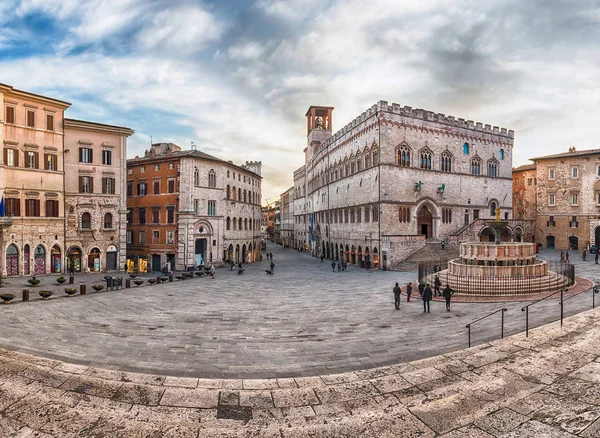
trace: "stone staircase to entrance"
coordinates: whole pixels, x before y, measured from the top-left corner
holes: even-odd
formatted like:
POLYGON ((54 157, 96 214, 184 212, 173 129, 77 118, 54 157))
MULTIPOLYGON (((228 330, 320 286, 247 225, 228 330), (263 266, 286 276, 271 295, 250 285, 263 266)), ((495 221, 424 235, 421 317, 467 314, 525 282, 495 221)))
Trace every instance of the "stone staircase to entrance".
POLYGON ((402 271, 417 271, 420 262, 428 262, 433 263, 439 261, 449 260, 458 258, 459 254, 459 250, 455 247, 452 247, 446 244, 444 249, 442 249, 440 241, 426 241, 426 245, 421 249, 417 251, 408 257, 398 265, 397 270, 402 271))

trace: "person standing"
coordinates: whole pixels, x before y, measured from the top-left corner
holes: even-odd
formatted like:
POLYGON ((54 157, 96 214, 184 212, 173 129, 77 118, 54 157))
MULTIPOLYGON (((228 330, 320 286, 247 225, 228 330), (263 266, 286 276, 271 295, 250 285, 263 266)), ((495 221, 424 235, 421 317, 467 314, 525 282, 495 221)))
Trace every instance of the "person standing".
POLYGON ((429 284, 427 284, 424 289, 424 291, 422 297, 424 309, 424 314, 425 312, 429 313, 430 311, 430 302, 432 298, 432 290, 429 284))
POLYGON ((412 284, 410 281, 406 287, 407 301, 408 302, 410 302, 411 295, 412 293, 412 284))
POLYGON ((570 252, 566 251, 566 256, 565 254, 566 262, 567 263, 569 263, 569 253, 570 252))
POLYGON ((434 282, 434 296, 441 296, 440 288, 441 286, 441 281, 437 275, 435 275, 434 282))
POLYGON ((599 256, 598 248, 595 253, 595 264, 598 264, 599 256))
POLYGON ((400 288, 398 283, 396 283, 394 288, 393 289, 394 296, 395 300, 395 309, 398 310, 400 309, 400 302, 401 288, 400 288))
POLYGON ((211 265, 210 269, 209 270, 209 271, 211 275, 212 279, 214 279, 215 269, 214 265, 211 265))
POLYGON ((333 272, 335 272, 336 262, 334 261, 332 261, 331 265, 333 272))
POLYGON ((446 286, 443 291, 443 297, 445 298, 446 302, 446 310, 449 311, 450 311, 450 307, 451 297, 454 293, 454 290, 450 288, 449 284, 446 284, 446 286))
POLYGON ((418 286, 418 290, 420 295, 422 296, 425 288, 425 284, 424 284, 423 280, 420 280, 418 286))

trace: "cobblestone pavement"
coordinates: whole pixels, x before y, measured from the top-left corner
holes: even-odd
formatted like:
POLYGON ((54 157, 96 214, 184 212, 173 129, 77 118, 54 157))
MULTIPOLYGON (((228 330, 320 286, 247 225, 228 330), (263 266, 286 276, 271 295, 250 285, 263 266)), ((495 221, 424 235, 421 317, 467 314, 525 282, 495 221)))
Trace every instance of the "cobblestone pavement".
MULTIPOLYGON (((328 263, 291 250, 270 245, 268 249, 275 254, 275 275, 265 275, 267 261, 247 266, 243 275, 224 269, 217 270, 216 279, 203 278, 116 291, 96 293, 68 298, 63 294, 48 301, 19 302, 0 307, 0 318, 3 335, 0 344, 7 348, 87 366, 195 378, 252 378, 312 376, 358 370, 413 361, 461 349, 467 346, 466 324, 502 307, 507 307, 505 333, 510 334, 524 330, 525 321, 521 303, 454 303, 451 312, 445 312, 443 303, 433 302, 431 313, 423 313, 422 304, 415 296, 410 303, 402 302, 400 311, 394 310, 392 288, 395 281, 404 283, 414 279, 415 273, 367 271, 351 267, 348 272, 334 273, 328 263)), ((550 299, 531 308, 529 325, 533 326, 556 320, 560 314, 557 299, 550 299)), ((475 344, 499 338, 501 318, 497 315, 473 326, 472 338, 475 344)), ((566 301, 566 315, 591 308, 592 298, 590 291, 566 301)), ((600 273, 600 267, 588 261, 577 274, 591 278, 600 273)), ((557 254, 545 253, 550 258, 557 254)))
POLYGON ((600 435, 600 311, 596 309, 567 319, 562 327, 557 322, 533 331, 527 339, 521 334, 476 347, 422 360, 348 373, 277 379, 211 379, 161 376, 113 371, 70 364, 0 349, 0 436, 5 437, 171 437, 275 437, 280 438, 369 437, 517 438, 522 437, 593 438, 600 435))

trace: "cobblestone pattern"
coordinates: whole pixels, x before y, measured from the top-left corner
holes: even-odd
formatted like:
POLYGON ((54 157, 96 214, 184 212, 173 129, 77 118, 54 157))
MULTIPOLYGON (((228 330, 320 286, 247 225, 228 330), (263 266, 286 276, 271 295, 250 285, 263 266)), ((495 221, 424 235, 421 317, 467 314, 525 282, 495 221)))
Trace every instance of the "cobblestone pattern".
POLYGON ((571 318, 561 327, 557 322, 531 332, 529 338, 519 335, 476 347, 423 360, 355 372, 296 378, 235 380, 169 377, 121 372, 75 365, 0 349, 0 429, 2 436, 71 437, 332 437, 445 437, 510 438, 535 436, 554 437, 597 437, 600 433, 600 347, 597 340, 600 335, 600 310, 593 310, 571 318))

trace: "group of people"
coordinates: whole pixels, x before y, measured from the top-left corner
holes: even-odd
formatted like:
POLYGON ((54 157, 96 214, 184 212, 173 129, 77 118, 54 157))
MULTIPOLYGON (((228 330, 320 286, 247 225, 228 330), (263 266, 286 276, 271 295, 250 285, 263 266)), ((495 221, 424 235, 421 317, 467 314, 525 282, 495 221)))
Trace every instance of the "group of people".
POLYGON ((337 272, 346 271, 347 267, 347 262, 342 260, 343 261, 332 261, 331 263, 332 271, 335 272, 337 267, 337 272))
MULTIPOLYGON (((446 302, 446 310, 450 311, 451 298, 454 293, 454 290, 447 283, 445 288, 440 293, 441 282, 438 276, 435 276, 434 281, 434 288, 433 291, 429 283, 424 283, 423 280, 419 281, 418 287, 418 291, 421 296, 423 303, 424 312, 430 313, 430 303, 433 298, 437 294, 444 297, 446 302)), ((400 304, 401 288, 397 282, 393 290, 395 301, 395 309, 400 310, 400 304)), ((410 302, 413 287, 412 282, 409 282, 406 287, 407 302, 410 302)))
MULTIPOLYGON (((569 252, 567 251, 561 251, 560 260, 562 262, 570 263, 569 262, 569 252)), ((584 258, 585 260, 585 255, 584 258)))

